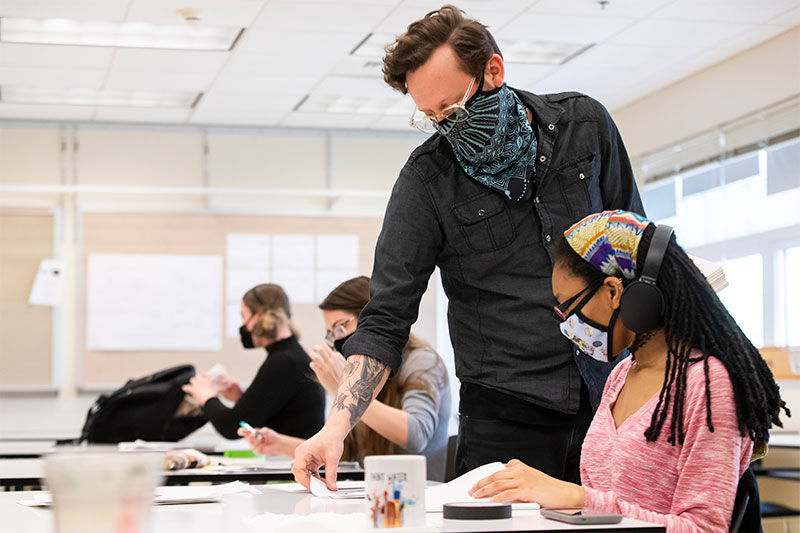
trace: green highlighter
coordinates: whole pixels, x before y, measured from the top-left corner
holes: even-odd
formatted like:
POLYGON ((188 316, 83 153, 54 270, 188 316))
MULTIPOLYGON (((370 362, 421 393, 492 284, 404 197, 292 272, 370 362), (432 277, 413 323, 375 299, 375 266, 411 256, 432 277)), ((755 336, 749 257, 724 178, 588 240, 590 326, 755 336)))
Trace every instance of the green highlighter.
MULTIPOLYGON (((248 449, 249 450, 228 450, 223 452, 223 457, 234 458, 258 458, 264 456, 256 454, 253 451, 248 449)), ((249 432, 255 437, 259 439, 262 437, 251 425, 244 421, 240 421, 239 426, 245 429, 249 432)))

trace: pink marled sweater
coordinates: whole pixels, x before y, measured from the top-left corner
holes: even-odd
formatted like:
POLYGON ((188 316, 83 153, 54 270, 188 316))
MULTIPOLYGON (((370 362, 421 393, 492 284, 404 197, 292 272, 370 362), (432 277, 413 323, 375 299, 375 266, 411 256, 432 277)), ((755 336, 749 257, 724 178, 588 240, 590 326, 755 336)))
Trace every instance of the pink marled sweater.
POLYGON ((581 476, 586 498, 586 507, 606 512, 616 512, 626 517, 664 524, 669 532, 698 531, 728 531, 738 483, 751 458, 753 442, 739 434, 731 382, 724 365, 713 356, 709 361, 712 420, 715 431, 710 433, 706 423, 705 380, 702 362, 693 364, 688 370, 684 418, 685 440, 683 445, 672 445, 667 442, 672 406, 660 436, 655 442, 647 442, 644 435, 658 400, 658 392, 616 429, 611 411, 633 362, 631 357, 620 363, 609 376, 600 405, 585 438, 582 451, 581 476))

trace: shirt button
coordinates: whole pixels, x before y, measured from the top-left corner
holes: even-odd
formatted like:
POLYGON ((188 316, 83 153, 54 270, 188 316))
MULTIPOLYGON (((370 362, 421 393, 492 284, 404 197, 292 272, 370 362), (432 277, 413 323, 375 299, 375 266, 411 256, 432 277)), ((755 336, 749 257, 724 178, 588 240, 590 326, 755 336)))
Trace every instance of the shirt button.
POLYGON ((484 216, 485 214, 485 210, 483 209, 479 209, 477 213, 479 217, 480 216, 484 216))
POLYGON ((552 239, 550 235, 546 235, 545 239, 547 242, 551 242, 552 239))
POLYGON ((541 162, 545 162, 546 161, 546 157, 543 155, 539 157, 539 161, 541 162))
POLYGON ((536 204, 540 203, 540 199, 537 195, 534 200, 536 204))
POLYGON ((585 177, 584 173, 580 173, 579 175, 579 179, 584 181, 585 177))
POLYGON ((549 124, 548 126, 548 130, 553 131, 555 127, 554 124, 549 124))

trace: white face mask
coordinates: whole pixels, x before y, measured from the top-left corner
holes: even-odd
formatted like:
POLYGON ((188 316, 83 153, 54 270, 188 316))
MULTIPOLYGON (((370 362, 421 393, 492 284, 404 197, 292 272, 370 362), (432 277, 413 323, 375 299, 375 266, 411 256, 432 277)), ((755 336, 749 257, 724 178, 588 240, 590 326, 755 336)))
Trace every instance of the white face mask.
POLYGON ((597 289, 588 294, 576 307, 570 315, 560 325, 560 329, 563 335, 574 343, 582 352, 596 360, 608 363, 611 359, 615 358, 617 354, 613 352, 613 331, 619 312, 619 307, 614 311, 608 325, 604 326, 589 319, 582 314, 582 309, 595 293, 597 289))

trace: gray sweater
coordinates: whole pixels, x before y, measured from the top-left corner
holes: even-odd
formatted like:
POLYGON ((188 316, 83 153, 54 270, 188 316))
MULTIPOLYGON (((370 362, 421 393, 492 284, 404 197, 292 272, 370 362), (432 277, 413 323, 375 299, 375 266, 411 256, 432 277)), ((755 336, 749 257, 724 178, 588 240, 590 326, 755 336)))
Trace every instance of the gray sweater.
MULTIPOLYGON (((401 407, 408 415, 408 440, 404 449, 405 453, 425 455, 427 462, 427 476, 429 480, 443 481, 445 476, 449 421, 451 410, 451 398, 449 386, 446 381, 439 383, 431 379, 429 383, 432 390, 437 391, 433 395, 426 390, 410 390, 403 395, 401 407)), ((397 376, 401 381, 411 374, 433 367, 439 358, 438 354, 430 348, 421 348, 410 352, 404 358, 397 376)), ((424 379, 431 374, 422 373, 420 377, 424 379)))

